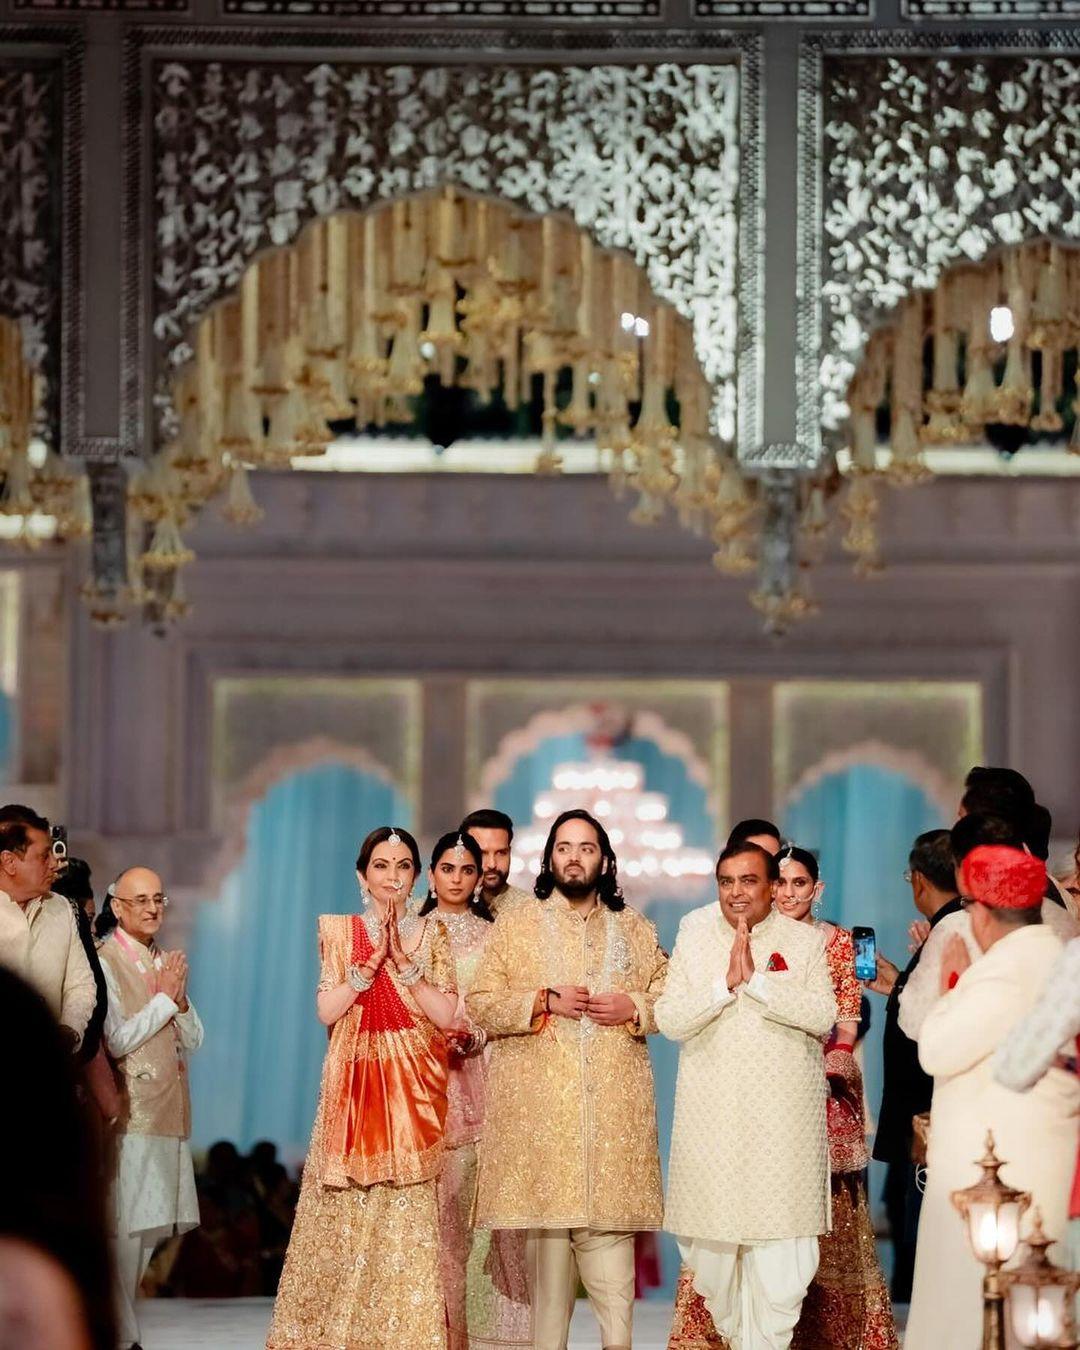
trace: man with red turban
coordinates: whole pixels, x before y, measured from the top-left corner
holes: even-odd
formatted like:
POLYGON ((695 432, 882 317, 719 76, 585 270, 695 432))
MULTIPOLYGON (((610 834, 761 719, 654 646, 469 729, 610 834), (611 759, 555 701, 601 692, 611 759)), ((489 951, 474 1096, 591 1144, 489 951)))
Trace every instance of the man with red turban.
POLYGON ((993 1131, 1005 1183, 1030 1193, 1053 1240, 1064 1238, 1072 1170, 1076 1159, 1080 1089, 1074 1076, 1054 1068, 1029 1092, 1014 1092, 994 1080, 994 1058, 999 1045, 1039 998, 1062 948, 1061 940, 1042 923, 1040 909, 1046 882, 1045 863, 1026 852, 1000 844, 975 847, 961 866, 962 898, 982 957, 973 962, 961 937, 953 936, 943 956, 940 998, 927 1015, 919 1037, 919 1061, 934 1080, 925 1197, 921 1212, 911 1310, 904 1350, 969 1350, 981 1340, 983 1270, 971 1252, 962 1219, 951 1202, 951 1193, 978 1180, 987 1131, 993 1131))

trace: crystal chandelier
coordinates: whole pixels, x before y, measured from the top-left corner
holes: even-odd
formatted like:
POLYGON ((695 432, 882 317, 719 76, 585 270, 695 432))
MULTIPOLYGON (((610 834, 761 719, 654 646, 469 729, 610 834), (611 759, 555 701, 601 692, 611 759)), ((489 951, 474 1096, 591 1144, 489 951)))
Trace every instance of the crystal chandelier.
POLYGON ((605 754, 588 761, 558 764, 553 773, 551 786, 536 794, 530 826, 517 836, 511 873, 521 880, 539 873, 544 846, 553 820, 565 810, 585 808, 605 826, 618 859, 619 876, 630 896, 644 899, 686 898, 687 885, 694 889, 713 875, 714 859, 710 853, 686 844, 682 828, 669 818, 669 801, 663 793, 645 790, 643 766, 605 754), (674 897, 671 884, 679 882, 679 895, 674 897))

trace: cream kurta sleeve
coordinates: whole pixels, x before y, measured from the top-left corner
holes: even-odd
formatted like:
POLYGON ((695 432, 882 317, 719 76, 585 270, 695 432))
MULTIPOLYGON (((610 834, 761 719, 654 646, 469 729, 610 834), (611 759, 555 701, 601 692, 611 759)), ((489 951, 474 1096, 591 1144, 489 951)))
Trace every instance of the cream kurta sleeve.
POLYGON ((533 1030, 533 1010, 538 990, 514 988, 513 969, 509 958, 510 934, 514 908, 500 913, 484 951, 465 1001, 469 1017, 492 1038, 528 1034, 533 1030))
POLYGON ((655 1020, 661 1033, 671 1041, 684 1042, 699 1034, 736 1001, 725 983, 726 971, 717 972, 707 967, 694 947, 693 937, 687 933, 687 920, 695 916, 689 915, 681 921, 663 992, 654 1003, 655 1020))
POLYGON ((79 935, 75 916, 68 905, 70 925, 68 945, 62 991, 62 1003, 59 1021, 75 1033, 80 1044, 96 1005, 97 991, 95 979, 79 935))
POLYGON ((925 1018, 940 996, 941 963, 945 946, 952 935, 959 934, 963 937, 973 962, 982 954, 974 941, 968 916, 961 911, 946 916, 935 925, 922 948, 919 961, 909 977, 899 999, 898 1019, 900 1028, 909 1039, 918 1041, 925 1018))
POLYGON ((181 1047, 188 1052, 195 1051, 201 1047, 204 1036, 203 1026, 194 1006, 189 999, 187 1012, 177 1011, 175 1019, 181 1047))
MULTIPOLYGON (((108 962, 102 961, 102 970, 107 984, 108 1000, 104 1031, 104 1037, 107 1050, 114 1058, 119 1059, 135 1051, 154 1036, 178 1014, 177 1004, 167 995, 159 992, 152 997, 144 1007, 130 1017, 125 1018, 122 1011, 120 990, 108 962)), ((199 1029, 201 1038, 201 1023, 199 1029)))
POLYGON ((1026 1091, 1033 1087, 1053 1065, 1060 1051, 1080 1033, 1080 939, 1074 939, 1065 948, 1051 972, 1042 995, 1033 1009, 1008 1035, 996 1052, 993 1074, 999 1083, 1014 1091, 1026 1091))
POLYGON ((939 998, 927 1014, 922 1026, 918 1043, 920 1062, 925 1072, 935 1077, 949 1077, 968 1071, 994 1052, 1017 1019, 1017 989, 1015 980, 999 974, 985 975, 977 963, 962 974, 954 988, 939 998))
POLYGON ((761 1004, 763 1016, 767 1019, 805 1032, 814 1037, 825 1038, 837 1020, 837 1005, 834 986, 829 972, 824 945, 806 963, 804 974, 801 979, 793 972, 756 972, 745 986, 746 993, 761 1004))

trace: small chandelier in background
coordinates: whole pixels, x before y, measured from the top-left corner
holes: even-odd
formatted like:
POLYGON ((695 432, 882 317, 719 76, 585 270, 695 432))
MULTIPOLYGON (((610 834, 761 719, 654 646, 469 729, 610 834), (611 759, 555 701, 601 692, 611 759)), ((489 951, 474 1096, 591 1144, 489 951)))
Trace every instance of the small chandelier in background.
POLYGON ((901 301, 888 323, 872 335, 848 391, 849 418, 846 441, 827 460, 818 476, 800 484, 800 509, 791 543, 801 570, 785 594, 766 597, 779 628, 814 611, 806 575, 821 559, 834 522, 841 523, 841 548, 853 558, 856 576, 871 579, 884 567, 878 526, 882 486, 904 487, 923 483, 933 476, 925 451, 994 445, 1007 455, 1024 446, 1042 443, 1080 453, 1080 250, 1044 240, 1009 248, 982 263, 953 267, 932 292, 917 292, 901 301))
POLYGON ((0 473, 4 477, 0 497, 0 538, 24 549, 33 549, 48 541, 65 542, 88 537, 91 531, 91 503, 89 482, 84 466, 62 458, 37 432, 40 419, 40 380, 26 359, 20 324, 0 315, 0 473))
POLYGON ((518 881, 531 880, 539 873, 544 847, 553 821, 564 811, 583 807, 599 820, 608 833, 618 860, 619 878, 628 897, 642 901, 687 898, 687 885, 704 887, 715 871, 713 854, 686 844, 682 828, 669 817, 669 800, 663 793, 645 790, 643 765, 614 755, 615 744, 629 735, 629 726, 614 734, 605 729, 613 709, 596 708, 597 724, 587 739, 591 757, 584 761, 561 763, 553 769, 551 785, 536 794, 530 823, 515 838, 512 873, 518 881))

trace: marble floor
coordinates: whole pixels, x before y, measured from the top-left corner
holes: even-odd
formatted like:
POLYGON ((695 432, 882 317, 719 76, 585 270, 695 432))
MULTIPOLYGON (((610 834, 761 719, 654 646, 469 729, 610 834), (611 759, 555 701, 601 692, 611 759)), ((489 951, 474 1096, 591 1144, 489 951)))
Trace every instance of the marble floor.
MULTIPOLYGON (((270 1315, 271 1299, 204 1300, 160 1299, 144 1301, 140 1306, 144 1350, 263 1350, 270 1315)), ((634 1350, 666 1350, 673 1306, 667 1302, 638 1302, 635 1311, 634 1350)), ((599 1350, 600 1342, 595 1321, 583 1299, 575 1314, 570 1341, 570 1350, 599 1350)), ((906 1320, 907 1307, 897 1308, 899 1324, 906 1320)))
MULTIPOLYGON (((205 1300, 159 1299, 143 1301, 140 1306, 143 1350, 263 1350, 272 1305, 268 1299, 205 1300)), ((668 1303, 641 1302, 635 1309, 635 1350, 665 1350, 673 1310, 668 1303)), ((570 1350, 598 1350, 600 1342, 595 1323, 585 1301, 580 1301, 575 1317, 570 1342, 570 1350)))

